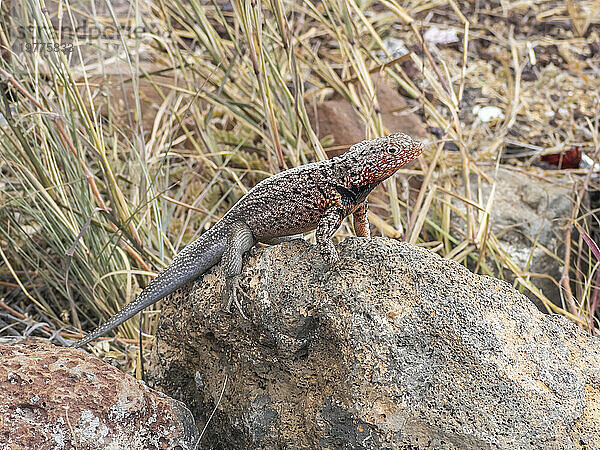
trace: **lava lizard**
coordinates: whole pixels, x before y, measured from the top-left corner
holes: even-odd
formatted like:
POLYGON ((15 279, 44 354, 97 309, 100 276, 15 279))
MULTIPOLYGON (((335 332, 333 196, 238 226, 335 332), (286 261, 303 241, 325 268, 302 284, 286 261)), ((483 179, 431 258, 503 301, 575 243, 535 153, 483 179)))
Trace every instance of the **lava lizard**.
POLYGON ((332 266, 339 258, 331 238, 345 217, 353 213, 356 236, 370 237, 366 198, 373 189, 407 163, 423 153, 423 144, 402 133, 396 133, 388 136, 365 141, 355 144, 345 153, 338 157, 293 168, 272 176, 259 183, 246 194, 210 229, 188 245, 174 258, 173 262, 151 281, 138 297, 105 323, 72 346, 81 347, 118 326, 142 310, 158 301, 188 282, 197 278, 220 261, 226 277, 225 294, 228 298, 227 311, 233 302, 239 307, 237 299, 243 254, 258 242, 271 244, 283 241, 290 237, 316 229, 316 243, 327 265, 332 266))

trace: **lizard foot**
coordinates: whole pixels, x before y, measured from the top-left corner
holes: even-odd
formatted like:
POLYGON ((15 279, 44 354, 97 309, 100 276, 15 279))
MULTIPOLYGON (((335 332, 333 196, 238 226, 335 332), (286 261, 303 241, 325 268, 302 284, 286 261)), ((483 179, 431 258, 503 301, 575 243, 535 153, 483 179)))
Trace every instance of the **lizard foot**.
POLYGON ((324 259, 328 268, 331 269, 333 268, 339 263, 340 259, 339 255, 336 253, 329 257, 325 258, 324 259))
POLYGON ((333 245, 319 249, 321 250, 321 255, 328 268, 332 268, 339 262, 340 258, 338 252, 333 245))
POLYGON ((226 311, 231 314, 231 305, 235 304, 242 317, 247 320, 248 320, 243 311, 240 303, 238 299, 238 292, 242 297, 247 297, 242 289, 239 284, 240 282, 240 275, 234 275, 236 276, 226 277, 226 283, 225 288, 223 291, 223 297, 227 302, 226 311))

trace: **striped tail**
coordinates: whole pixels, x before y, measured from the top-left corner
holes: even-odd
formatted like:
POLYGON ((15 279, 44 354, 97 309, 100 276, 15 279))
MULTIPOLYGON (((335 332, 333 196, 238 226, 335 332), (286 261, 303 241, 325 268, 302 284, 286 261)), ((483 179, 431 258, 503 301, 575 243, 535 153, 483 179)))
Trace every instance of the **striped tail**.
POLYGON ((136 299, 128 304, 120 311, 105 323, 80 340, 73 344, 72 347, 79 348, 103 335, 121 324, 142 310, 158 301, 190 281, 203 274, 220 260, 226 247, 226 238, 222 228, 217 225, 184 248, 174 259, 171 265, 167 267, 149 283, 136 299))

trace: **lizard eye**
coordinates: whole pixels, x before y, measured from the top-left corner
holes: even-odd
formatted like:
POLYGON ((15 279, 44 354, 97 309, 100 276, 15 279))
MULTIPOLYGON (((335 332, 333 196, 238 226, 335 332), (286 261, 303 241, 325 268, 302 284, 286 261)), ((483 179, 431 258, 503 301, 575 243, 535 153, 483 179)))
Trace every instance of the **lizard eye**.
POLYGON ((395 154, 399 150, 397 146, 393 145, 389 145, 387 148, 387 152, 391 154, 395 154))

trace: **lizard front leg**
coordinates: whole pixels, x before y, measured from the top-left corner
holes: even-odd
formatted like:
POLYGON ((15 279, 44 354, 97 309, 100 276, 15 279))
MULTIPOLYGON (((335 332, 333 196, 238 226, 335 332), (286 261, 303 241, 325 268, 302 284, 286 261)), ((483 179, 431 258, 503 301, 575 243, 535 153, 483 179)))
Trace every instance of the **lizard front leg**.
POLYGON ((339 260, 339 256, 331 239, 335 232, 340 226, 344 216, 342 208, 332 207, 326 211, 324 215, 321 218, 316 229, 316 240, 321 254, 326 263, 330 266, 334 264, 339 260))
POLYGON ((235 303, 241 314, 245 318, 236 294, 240 289, 239 284, 242 267, 242 255, 246 252, 255 244, 255 239, 248 225, 241 221, 231 223, 227 238, 227 247, 222 257, 222 265, 223 271, 226 277, 226 283, 223 295, 227 300, 227 305, 226 309, 229 313, 232 303, 235 303))
POLYGON ((370 230, 367 215, 368 208, 366 200, 359 204, 353 212, 354 227, 356 236, 370 238, 370 230))

